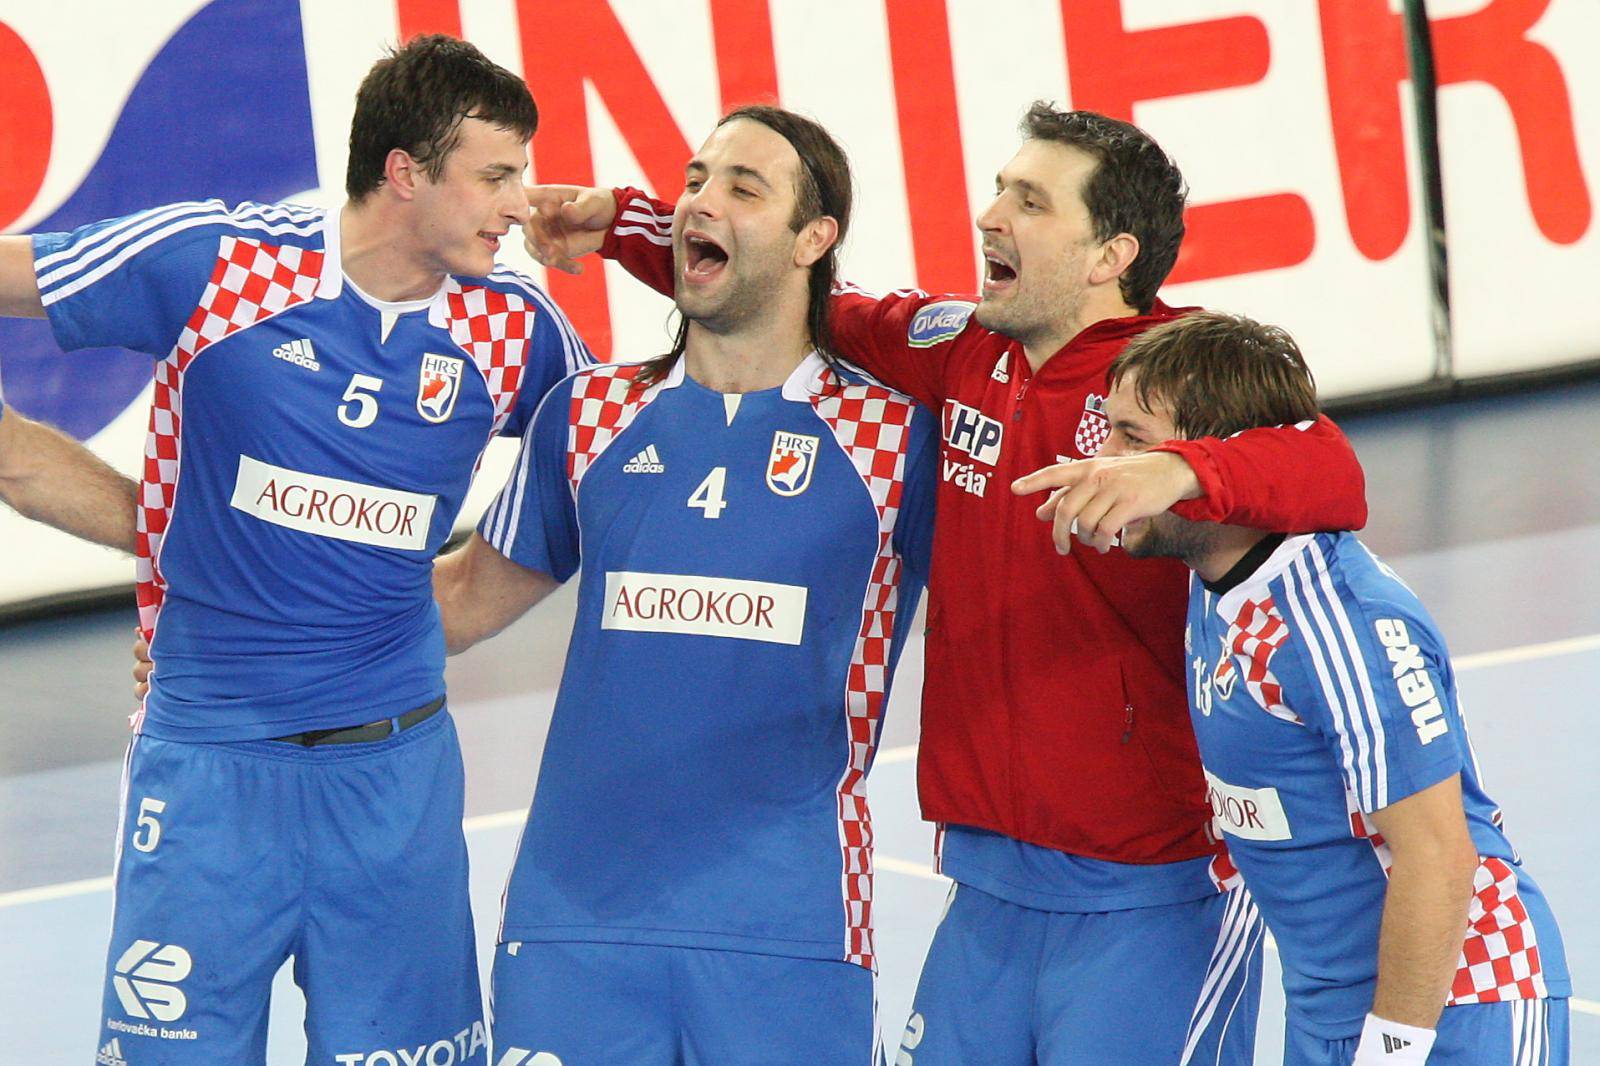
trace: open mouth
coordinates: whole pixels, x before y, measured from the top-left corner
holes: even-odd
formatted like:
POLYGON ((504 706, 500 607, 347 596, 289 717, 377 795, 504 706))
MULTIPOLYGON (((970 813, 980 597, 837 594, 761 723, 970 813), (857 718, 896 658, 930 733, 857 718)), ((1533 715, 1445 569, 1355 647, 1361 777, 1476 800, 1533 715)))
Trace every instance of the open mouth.
POLYGON ((986 273, 985 288, 1001 288, 1015 281, 1017 277, 1017 271, 1014 266, 994 253, 986 251, 985 255, 986 273))
POLYGON ((477 236, 491 249, 498 250, 502 234, 483 231, 478 231, 477 236))
POLYGON ((727 251, 713 239, 701 233, 685 233, 683 240, 684 248, 684 272, 686 277, 697 280, 707 280, 713 277, 725 267, 729 259, 727 251))

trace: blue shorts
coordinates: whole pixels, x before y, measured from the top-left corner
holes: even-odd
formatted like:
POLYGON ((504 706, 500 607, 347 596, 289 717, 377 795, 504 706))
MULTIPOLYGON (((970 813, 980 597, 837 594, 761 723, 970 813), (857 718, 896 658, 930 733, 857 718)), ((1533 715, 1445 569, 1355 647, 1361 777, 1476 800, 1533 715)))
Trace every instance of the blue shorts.
POLYGON ((453 722, 444 711, 381 742, 304 747, 277 741, 196 744, 137 737, 129 747, 99 1052, 135 1066, 264 1063, 270 989, 276 971, 293 955, 295 980, 307 995, 308 1062, 338 1066, 407 1061, 482 1065, 488 1058, 468 896, 461 759, 453 722))
POLYGON ((609 943, 515 942, 498 946, 490 991, 494 1050, 499 1066, 702 1066, 878 1066, 883 1058, 877 1030, 874 975, 856 964, 709 949, 609 943))
POLYGON ((1115 1063, 1251 1066, 1260 994, 1263 923, 1245 889, 1184 903, 1101 913, 1052 913, 1010 903, 965 885, 956 885, 928 952, 897 1059, 896 1066, 953 1066, 980 1062, 990 1066, 1096 1066, 1115 1063))
MULTIPOLYGON (((1561 998, 1467 1005, 1445 1008, 1438 1023, 1436 1041, 1427 1059, 1428 1066, 1568 1066, 1570 1055, 1568 1000, 1561 998)), ((1349 1066, 1354 1058, 1360 1035, 1337 1041, 1324 1040, 1297 1028, 1292 1017, 1286 1028, 1284 1066, 1349 1066)))

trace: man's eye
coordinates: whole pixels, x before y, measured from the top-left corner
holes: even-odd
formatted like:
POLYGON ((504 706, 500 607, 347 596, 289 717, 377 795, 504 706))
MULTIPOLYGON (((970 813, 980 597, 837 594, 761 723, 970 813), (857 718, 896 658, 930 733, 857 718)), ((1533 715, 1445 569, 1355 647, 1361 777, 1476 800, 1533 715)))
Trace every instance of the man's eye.
POLYGON ((756 194, 754 190, 750 188, 741 186, 736 186, 734 190, 736 195, 742 198, 747 199, 755 198, 756 194))
POLYGON ((685 186, 686 190, 693 192, 698 190, 702 187, 703 182, 697 179, 691 179, 687 181, 685 186))

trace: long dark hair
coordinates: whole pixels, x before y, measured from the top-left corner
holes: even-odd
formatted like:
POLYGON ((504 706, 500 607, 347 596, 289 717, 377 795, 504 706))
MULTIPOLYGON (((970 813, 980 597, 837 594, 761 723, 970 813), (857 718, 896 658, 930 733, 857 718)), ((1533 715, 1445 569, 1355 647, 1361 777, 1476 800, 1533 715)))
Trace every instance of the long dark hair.
MULTIPOLYGON (((838 253, 848 229, 853 200, 853 183, 849 161, 843 149, 826 129, 812 119, 778 107, 763 105, 746 105, 730 111, 719 120, 717 128, 742 118, 761 123, 787 140, 798 154, 801 171, 791 229, 798 233, 808 222, 821 217, 833 217, 839 230, 833 245, 810 267, 807 324, 812 343, 830 367, 837 364, 829 318, 829 300, 837 278, 838 253)), ((689 322, 681 314, 670 350, 643 363, 635 379, 641 387, 661 380, 671 371, 686 349, 689 322)))

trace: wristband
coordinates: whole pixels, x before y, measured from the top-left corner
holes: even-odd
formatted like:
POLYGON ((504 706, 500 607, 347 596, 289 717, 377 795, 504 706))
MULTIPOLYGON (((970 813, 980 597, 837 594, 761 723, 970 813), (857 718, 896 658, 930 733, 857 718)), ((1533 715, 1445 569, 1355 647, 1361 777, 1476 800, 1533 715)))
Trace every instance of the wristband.
POLYGON ((1436 1031, 1387 1020, 1370 1013, 1366 1017, 1352 1066, 1424 1066, 1435 1041, 1436 1031))

